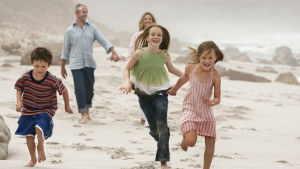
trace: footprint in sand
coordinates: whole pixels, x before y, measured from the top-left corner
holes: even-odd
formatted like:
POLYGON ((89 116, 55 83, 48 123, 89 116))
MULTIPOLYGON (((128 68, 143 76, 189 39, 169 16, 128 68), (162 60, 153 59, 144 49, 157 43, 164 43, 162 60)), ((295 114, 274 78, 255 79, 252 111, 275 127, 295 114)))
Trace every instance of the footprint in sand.
POLYGON ((214 155, 213 157, 221 158, 232 159, 234 158, 224 155, 214 155))
POLYGON ((93 141, 93 139, 89 138, 84 140, 88 141, 93 141))
POLYGON ((56 142, 48 142, 45 144, 54 145, 58 145, 60 143, 56 142))
POLYGON ((196 162, 196 161, 190 158, 184 158, 186 159, 181 159, 181 162, 196 162))
POLYGON ((225 129, 237 129, 231 125, 227 126, 221 128, 225 129))
POLYGON ((198 157, 202 154, 197 153, 199 154, 195 154, 191 156, 195 157, 198 157))
POLYGON ((73 127, 81 127, 81 125, 73 125, 73 127))
POLYGON ((126 133, 124 134, 129 133, 134 134, 134 132, 130 131, 126 131, 122 133, 122 134, 126 133))
POLYGON ((114 152, 112 156, 111 154, 111 159, 117 159, 124 158, 125 160, 130 159, 126 156, 131 155, 133 155, 131 153, 127 152, 126 148, 122 147, 121 148, 117 148, 114 152))
POLYGON ((201 165, 200 164, 194 165, 195 164, 190 164, 189 167, 200 168, 201 168, 201 165))
POLYGON ((252 128, 242 128, 242 130, 247 130, 258 131, 256 129, 252 128))
POLYGON ((225 137, 221 137, 221 139, 230 139, 232 138, 225 137))
POLYGON ((58 164, 63 163, 60 159, 59 161, 57 160, 52 160, 51 163, 54 164, 58 164))
POLYGON ((278 161, 276 162, 279 163, 286 163, 284 164, 290 163, 284 160, 280 160, 278 161))
POLYGON ((80 133, 77 135, 82 136, 88 136, 84 133, 80 133))

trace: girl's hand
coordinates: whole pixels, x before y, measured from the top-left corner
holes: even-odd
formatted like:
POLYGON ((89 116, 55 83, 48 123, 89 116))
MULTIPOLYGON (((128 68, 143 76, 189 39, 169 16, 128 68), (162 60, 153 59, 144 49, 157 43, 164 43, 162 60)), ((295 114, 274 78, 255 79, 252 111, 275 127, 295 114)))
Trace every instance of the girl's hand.
POLYGON ((70 106, 66 106, 65 109, 66 112, 70 114, 73 114, 73 112, 70 106))
POLYGON ((211 107, 215 105, 215 103, 213 101, 203 97, 202 95, 202 98, 204 102, 205 105, 209 107, 211 107))
POLYGON ((127 94, 131 92, 132 91, 132 87, 130 83, 126 84, 118 90, 122 91, 124 91, 122 92, 127 94))
POLYGON ((168 94, 172 96, 176 96, 177 92, 177 91, 172 88, 165 93, 168 94))
POLYGON ((17 102, 16 106, 16 110, 17 112, 21 112, 21 110, 23 106, 23 102, 21 101, 19 102, 17 102))

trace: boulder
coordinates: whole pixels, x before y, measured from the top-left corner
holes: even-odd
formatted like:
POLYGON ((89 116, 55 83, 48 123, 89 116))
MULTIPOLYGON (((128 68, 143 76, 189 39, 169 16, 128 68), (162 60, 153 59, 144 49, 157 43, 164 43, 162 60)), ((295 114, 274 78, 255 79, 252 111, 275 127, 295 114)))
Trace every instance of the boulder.
POLYGON ((231 59, 233 56, 234 58, 238 56, 240 52, 239 49, 232 46, 228 46, 223 50, 222 51, 223 53, 227 59, 231 59))
POLYGON ((263 72, 274 73, 278 73, 274 68, 266 66, 262 67, 257 67, 256 71, 259 72, 263 72))
POLYGON ((11 44, 6 42, 1 44, 1 49, 7 52, 10 52, 12 48, 11 44))
POLYGON ((263 77, 254 75, 249 73, 246 73, 229 69, 226 74, 226 76, 228 76, 230 80, 239 80, 243 81, 260 82, 271 82, 270 80, 263 77))
POLYGON ((175 63, 180 63, 187 64, 189 59, 190 59, 191 56, 189 55, 185 55, 187 56, 179 56, 172 62, 175 63))
POLYGON ((2 67, 15 67, 9 63, 5 63, 0 66, 2 67))
POLYGON ((11 135, 10 131, 8 127, 5 123, 4 120, 4 119, 0 114, 0 160, 5 160, 8 156, 8 145, 11 139, 11 135))
POLYGON ((263 59, 261 60, 259 60, 258 63, 266 64, 275 65, 278 63, 276 62, 263 59))
POLYGON ((61 59, 62 47, 62 43, 52 42, 43 42, 45 43, 40 43, 37 45, 33 43, 33 44, 28 45, 27 49, 25 50, 24 54, 21 59, 21 65, 30 65, 31 63, 31 52, 37 47, 45 47, 49 49, 52 53, 52 57, 53 56, 51 65, 61 65, 61 59))
POLYGON ((220 76, 226 76, 227 72, 226 73, 226 68, 222 66, 216 65, 214 68, 219 72, 220 76))
POLYGON ((231 59, 232 60, 240 61, 245 62, 251 62, 251 61, 249 57, 246 53, 240 53, 240 54, 236 56, 232 56, 231 59))
POLYGON ((288 73, 282 73, 277 77, 275 81, 278 82, 286 83, 287 84, 300 85, 300 84, 297 79, 291 72, 286 72, 288 73))
POLYGON ((276 48, 275 52, 275 56, 273 57, 273 61, 279 64, 289 65, 294 66, 298 66, 299 64, 298 62, 293 56, 291 49, 287 47, 278 47, 280 48, 276 48))

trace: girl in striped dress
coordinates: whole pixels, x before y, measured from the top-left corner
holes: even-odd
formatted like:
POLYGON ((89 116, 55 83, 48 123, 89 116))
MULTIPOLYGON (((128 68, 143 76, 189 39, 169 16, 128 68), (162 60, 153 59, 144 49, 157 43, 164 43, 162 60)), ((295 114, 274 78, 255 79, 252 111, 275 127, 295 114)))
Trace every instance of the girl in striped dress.
POLYGON ((221 92, 220 88, 221 80, 219 73, 212 66, 219 61, 223 61, 223 54, 216 44, 212 41, 208 41, 200 44, 197 49, 187 47, 192 50, 190 59, 185 69, 185 73, 167 93, 175 96, 179 88, 189 81, 189 85, 183 103, 183 107, 181 115, 181 131, 183 135, 181 146, 184 151, 187 151, 188 147, 193 147, 196 143, 197 139, 197 135, 205 137, 205 144, 206 146, 204 156, 204 169, 209 169, 214 154, 216 133, 216 123, 213 112, 211 107, 220 103, 221 92), (213 88, 214 90, 214 96, 212 100, 211 99, 213 88))
POLYGON ((124 71, 125 85, 119 89, 127 94, 133 89, 134 89, 139 98, 139 103, 148 121, 150 130, 150 134, 157 142, 157 149, 155 161, 161 161, 161 169, 167 169, 167 161, 170 161, 169 144, 169 140, 170 134, 167 122, 168 96, 166 93, 172 86, 165 68, 165 64, 169 72, 180 77, 183 75, 183 72, 173 66, 171 59, 167 51, 169 46, 170 38, 168 31, 163 27, 159 25, 153 25, 145 29, 143 33, 137 38, 135 47, 140 46, 143 48, 137 49, 132 56, 131 60, 128 63, 124 71))

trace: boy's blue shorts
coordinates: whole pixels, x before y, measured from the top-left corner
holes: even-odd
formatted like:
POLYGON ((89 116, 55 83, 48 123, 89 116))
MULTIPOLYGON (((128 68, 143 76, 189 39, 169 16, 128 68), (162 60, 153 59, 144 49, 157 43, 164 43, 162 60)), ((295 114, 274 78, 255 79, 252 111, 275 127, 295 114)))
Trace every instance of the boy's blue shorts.
POLYGON ((26 137, 28 136, 35 137, 36 133, 35 127, 36 129, 36 127, 42 131, 43 135, 43 139, 45 140, 50 137, 51 137, 54 124, 53 125, 52 119, 49 114, 45 113, 39 113, 41 114, 31 115, 21 115, 19 119, 19 125, 15 133, 16 136, 21 137, 26 137))

